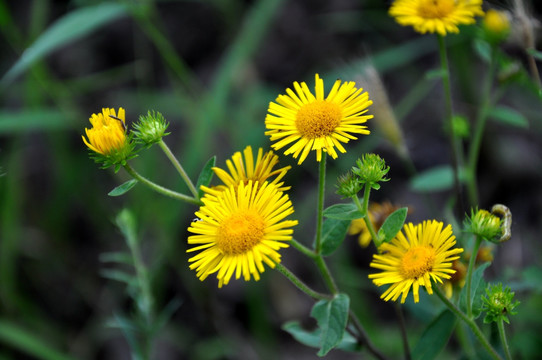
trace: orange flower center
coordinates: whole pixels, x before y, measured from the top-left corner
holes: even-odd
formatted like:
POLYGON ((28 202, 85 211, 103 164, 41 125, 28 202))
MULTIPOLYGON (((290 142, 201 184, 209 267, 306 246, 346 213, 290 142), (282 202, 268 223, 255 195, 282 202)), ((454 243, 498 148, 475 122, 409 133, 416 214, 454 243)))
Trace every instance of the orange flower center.
POLYGON ((420 17, 427 19, 436 19, 443 18, 449 15, 454 9, 456 5, 455 0, 426 0, 420 2, 418 8, 418 13, 420 17))
POLYGON ((263 239, 265 232, 265 225, 263 219, 259 214, 247 211, 245 212, 237 213, 224 220, 218 230, 217 237, 217 247, 224 253, 228 255, 238 255, 249 251, 263 239))
POLYGON ((311 139, 313 139, 329 135, 334 132, 335 128, 341 123, 342 113, 340 108, 337 104, 323 100, 319 100, 306 104, 299 109, 296 115, 296 119, 295 124, 297 129, 302 136, 311 139))
POLYGON ((400 271, 404 278, 412 279, 416 279, 431 271, 434 264, 435 256, 435 250, 431 247, 423 246, 419 246, 410 249, 405 253, 402 259, 400 267, 400 271))

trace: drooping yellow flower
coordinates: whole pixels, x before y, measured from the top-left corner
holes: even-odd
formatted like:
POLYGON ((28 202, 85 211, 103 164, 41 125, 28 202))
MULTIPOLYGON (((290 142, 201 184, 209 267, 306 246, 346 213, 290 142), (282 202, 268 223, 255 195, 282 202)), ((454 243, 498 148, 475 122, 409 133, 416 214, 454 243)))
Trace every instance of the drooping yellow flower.
POLYGON ((306 83, 293 82, 295 92, 289 88, 285 90, 287 95, 282 94, 277 97, 276 102, 270 102, 265 122, 267 130, 266 135, 270 136, 270 140, 275 142, 272 147, 277 150, 289 145, 284 154, 293 154, 294 159, 299 157, 298 164, 302 163, 307 157, 311 149, 316 151, 317 161, 321 161, 322 151, 327 152, 334 159, 338 157, 335 147, 342 153, 347 152, 341 144, 357 139, 353 134, 369 134, 370 132, 364 124, 373 115, 366 115, 367 109, 372 103, 367 92, 363 92, 362 88, 357 89, 354 82, 346 82, 341 84, 341 80, 336 81, 328 95, 324 98, 324 83, 317 73, 315 79, 315 95, 310 91, 306 83))
POLYGON ((482 0, 395 0, 388 13, 395 18, 398 23, 404 26, 412 26, 415 31, 423 34, 428 32, 433 33, 437 33, 444 36, 448 33, 459 33, 458 25, 466 25, 475 23, 475 16, 482 16, 484 13, 482 9, 482 0))
POLYGON ((292 239, 293 232, 292 227, 298 224, 298 220, 285 220, 286 217, 294 213, 293 206, 287 195, 279 190, 277 186, 267 182, 261 183, 249 181, 246 185, 242 182, 223 191, 217 196, 206 196, 202 198, 203 206, 195 213, 198 219, 190 224, 188 231, 194 234, 188 237, 188 244, 195 245, 186 252, 199 252, 189 259, 191 269, 196 269, 198 278, 202 281, 213 273, 217 273, 218 286, 227 285, 234 273, 237 280, 243 274, 244 281, 248 281, 252 278, 259 281, 260 273, 264 273, 264 263, 273 269, 281 260, 281 256, 278 250, 290 246, 287 242, 292 239))
POLYGON ((108 155, 114 152, 124 149, 127 143, 127 138, 125 128, 125 110, 119 107, 118 116, 113 108, 103 108, 101 113, 92 115, 89 119, 92 125, 91 129, 85 128, 85 132, 88 138, 88 141, 83 135, 82 138, 85 144, 92 150, 97 153, 104 155, 108 155))
POLYGON ((443 223, 433 220, 424 222, 415 226, 411 223, 405 224, 403 228, 405 236, 401 230, 391 242, 382 244, 379 248, 380 254, 373 255, 373 261, 369 264, 372 268, 383 270, 379 273, 368 275, 375 285, 379 286, 391 284, 389 288, 380 297, 386 301, 391 300, 396 301, 402 294, 401 303, 404 303, 411 288, 414 296, 414 302, 419 302, 419 287, 424 286, 429 294, 433 294, 431 281, 442 283, 442 279, 450 279, 455 272, 452 267, 452 263, 464 249, 460 248, 452 249, 456 242, 450 224, 443 229, 443 223))
POLYGON ((237 152, 232 156, 231 160, 227 160, 226 163, 229 173, 225 170, 218 167, 211 168, 217 176, 222 181, 224 185, 218 185, 215 189, 222 191, 231 186, 236 186, 242 182, 246 185, 249 181, 263 183, 270 180, 270 178, 276 176, 270 184, 276 185, 280 191, 286 191, 291 187, 283 187, 284 182, 280 182, 291 166, 284 167, 272 170, 279 162, 279 157, 270 150, 263 155, 263 149, 259 148, 255 162, 251 146, 247 146, 244 150, 242 156, 241 152, 237 152))

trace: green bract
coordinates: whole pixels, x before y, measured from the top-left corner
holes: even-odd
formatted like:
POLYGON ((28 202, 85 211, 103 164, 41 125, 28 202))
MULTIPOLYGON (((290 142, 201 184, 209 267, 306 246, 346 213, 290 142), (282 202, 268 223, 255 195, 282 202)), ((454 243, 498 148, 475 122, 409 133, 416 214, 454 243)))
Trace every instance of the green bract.
POLYGON ((146 146, 150 146, 155 143, 159 142, 164 136, 169 135, 166 131, 169 125, 169 124, 165 119, 163 115, 159 112, 152 111, 148 111, 147 116, 139 116, 139 122, 133 124, 134 130, 132 131, 135 137, 137 142, 144 144, 146 146))
POLYGON ((498 242, 499 239, 502 233, 501 224, 501 219, 486 210, 478 210, 471 209, 471 216, 465 219, 465 227, 466 231, 483 238, 489 241, 498 242))
POLYGON ((482 310, 486 312, 486 315, 484 319, 484 323, 496 322, 502 320, 507 323, 509 323, 508 314, 513 315, 518 314, 514 310, 517 305, 519 305, 520 301, 513 301, 514 294, 507 285, 503 290, 501 282, 500 284, 489 286, 486 290, 487 297, 482 297, 483 303, 482 310))

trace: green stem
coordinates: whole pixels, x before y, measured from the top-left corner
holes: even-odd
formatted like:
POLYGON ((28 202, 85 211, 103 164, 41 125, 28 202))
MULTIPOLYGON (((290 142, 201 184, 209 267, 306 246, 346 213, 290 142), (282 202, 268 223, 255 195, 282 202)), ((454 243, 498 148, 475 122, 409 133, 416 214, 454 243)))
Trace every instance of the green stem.
POLYGON ((315 262, 323 278, 326 285, 332 294, 338 294, 339 292, 338 288, 328 268, 322 255, 317 255, 314 259, 315 262))
POLYGON ((479 328, 473 319, 470 318, 465 314, 442 293, 438 286, 433 287, 434 291, 444 304, 458 317, 466 323, 472 331, 478 340, 481 344, 491 356, 494 360, 503 360, 500 356, 492 347, 479 328))
POLYGON ((472 319, 472 303, 471 299, 472 283, 472 275, 474 270, 474 266, 476 261, 477 254, 481 244, 482 238, 478 236, 476 236, 468 266, 466 284, 467 306, 467 315, 472 319))
POLYGON ((461 191, 459 179, 459 168, 460 164, 459 162, 462 153, 453 126, 453 112, 450 79, 450 74, 446 47, 444 37, 438 34, 439 51, 441 64, 441 70, 443 74, 442 78, 443 88, 445 96, 445 113, 446 121, 448 124, 449 139, 451 151, 453 172, 454 174, 454 186, 456 194, 460 202, 460 208, 463 209, 462 202, 461 191))
POLYGON ((469 201, 472 207, 478 203, 478 191, 476 177, 476 172, 481 144, 486 122, 491 96, 491 91, 495 69, 496 62, 493 58, 494 49, 492 46, 492 53, 490 60, 489 69, 484 80, 482 91, 482 98, 480 108, 476 120, 475 127, 468 155, 468 173, 467 180, 469 196, 469 201))
POLYGON ((312 259, 315 259, 318 255, 312 250, 305 246, 299 242, 292 238, 290 242, 294 248, 295 248, 303 254, 308 257, 312 259))
POLYGON ((370 184, 365 184, 363 202, 363 206, 360 202, 357 196, 353 196, 352 198, 354 202, 358 208, 358 210, 364 214, 364 220, 367 228, 373 240, 373 242, 377 248, 380 244, 380 240, 379 240, 375 229, 369 217, 369 213, 368 208, 371 188, 370 184))
POLYGON ((384 360, 388 359, 375 347, 375 346, 369 338, 364 328, 359 320, 353 311, 349 308, 349 317, 352 324, 357 331, 362 344, 364 344, 368 351, 374 355, 377 359, 384 360))
POLYGON ((502 317, 497 321, 499 334, 500 336, 501 342, 505 355, 506 360, 512 360, 512 359, 505 331, 504 324, 502 317))
POLYGON ((168 158, 176 169, 188 187, 190 191, 196 199, 199 198, 198 192, 191 180, 179 162, 165 142, 161 139, 158 144, 168 158))
POLYGON ((405 356, 404 355, 405 360, 411 360, 411 354, 408 341, 408 337, 405 320, 401 305, 397 303, 395 303, 395 307, 399 322, 399 326, 401 334, 405 356))
POLYGON ((321 293, 313 290, 309 287, 288 269, 282 264, 278 263, 275 268, 277 270, 282 274, 300 290, 306 294, 310 297, 316 300, 326 300, 333 299, 331 295, 321 293))
POLYGON ((317 223, 315 239, 315 253, 320 255, 321 249, 321 237, 323 221, 323 212, 324 204, 325 186, 326 164, 327 154, 323 153, 321 161, 319 163, 319 182, 318 193, 317 216, 317 223))
POLYGON ((125 164, 124 167, 127 172, 134 178, 140 182, 144 184, 153 190, 166 196, 179 200, 193 204, 197 205, 201 205, 201 203, 198 199, 173 191, 155 183, 149 180, 138 173, 128 164, 125 164))

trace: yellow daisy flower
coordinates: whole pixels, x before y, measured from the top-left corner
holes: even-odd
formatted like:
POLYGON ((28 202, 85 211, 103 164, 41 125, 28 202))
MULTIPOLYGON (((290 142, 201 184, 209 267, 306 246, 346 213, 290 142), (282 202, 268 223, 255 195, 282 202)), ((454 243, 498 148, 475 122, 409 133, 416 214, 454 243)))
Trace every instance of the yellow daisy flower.
POLYGON ((216 167, 211 168, 217 176, 222 181, 224 185, 217 186, 216 189, 221 191, 233 186, 237 186, 242 182, 246 184, 251 180, 261 184, 270 178, 276 176, 271 183, 279 188, 279 191, 285 191, 290 189, 290 187, 283 187, 284 182, 279 182, 292 166, 288 166, 273 170, 273 169, 279 162, 279 157, 270 150, 263 155, 263 149, 259 148, 255 162, 251 146, 248 146, 244 150, 242 156, 241 152, 237 152, 233 155, 231 160, 227 160, 226 163, 229 173, 226 170, 216 167))
POLYGON ((260 279, 260 273, 264 273, 264 263, 273 268, 282 260, 278 250, 290 246, 285 242, 292 239, 293 232, 292 227, 298 224, 298 220, 283 220, 288 216, 294 213, 293 206, 287 195, 279 190, 277 186, 267 182, 261 183, 249 181, 247 185, 242 182, 237 186, 231 186, 216 196, 205 196, 202 200, 204 204, 195 214, 199 218, 191 224, 187 230, 195 235, 188 236, 188 243, 195 246, 186 251, 199 253, 189 259, 191 269, 196 269, 198 278, 202 281, 213 273, 217 273, 218 286, 227 285, 234 273, 237 280, 242 274, 246 282, 253 277, 256 281, 260 279))
POLYGON ((311 149, 316 151, 317 161, 321 161, 323 151, 329 153, 334 160, 338 156, 335 147, 342 153, 347 152, 341 144, 357 139, 353 134, 370 134, 366 126, 361 125, 374 116, 365 114, 372 103, 367 92, 362 93, 363 89, 357 89, 354 82, 346 82, 342 84, 340 79, 336 81, 328 95, 324 99, 324 83, 317 73, 315 79, 315 96, 309 89, 306 83, 293 82, 295 92, 289 88, 285 90, 288 95, 279 95, 274 102, 270 102, 265 122, 267 130, 265 134, 270 136, 270 141, 277 141, 271 145, 273 149, 278 150, 290 144, 284 155, 293 154, 294 159, 299 157, 298 164, 302 163, 307 157, 311 149))
POLYGON ((82 138, 85 144, 92 150, 97 153, 104 155, 109 155, 115 151, 119 151, 125 148, 127 141, 125 119, 125 111, 123 108, 119 108, 118 115, 117 117, 115 110, 111 108, 103 108, 101 113, 92 115, 89 119, 92 125, 91 129, 85 128, 85 132, 88 138, 88 141, 83 135, 82 138))
POLYGON ((466 25, 475 23, 475 16, 482 16, 484 13, 482 9, 482 0, 395 0, 388 13, 395 18, 398 23, 404 26, 413 26, 415 31, 423 34, 428 32, 433 33, 437 33, 444 36, 448 33, 459 33, 458 25, 466 25))
POLYGON ((429 294, 433 293, 431 285, 431 281, 442 283, 442 279, 450 279, 455 272, 452 266, 452 262, 459 258, 458 254, 464 252, 462 248, 451 249, 456 243, 450 224, 443 229, 443 223, 433 220, 424 222, 415 226, 411 223, 405 224, 403 228, 406 237, 401 230, 391 242, 382 244, 379 248, 380 254, 373 255, 373 260, 370 264, 371 267, 382 270, 382 272, 368 275, 375 285, 379 286, 387 284, 392 284, 380 297, 386 301, 391 300, 396 301, 402 294, 401 303, 404 303, 412 286, 414 302, 419 302, 419 287, 424 286, 429 294))

